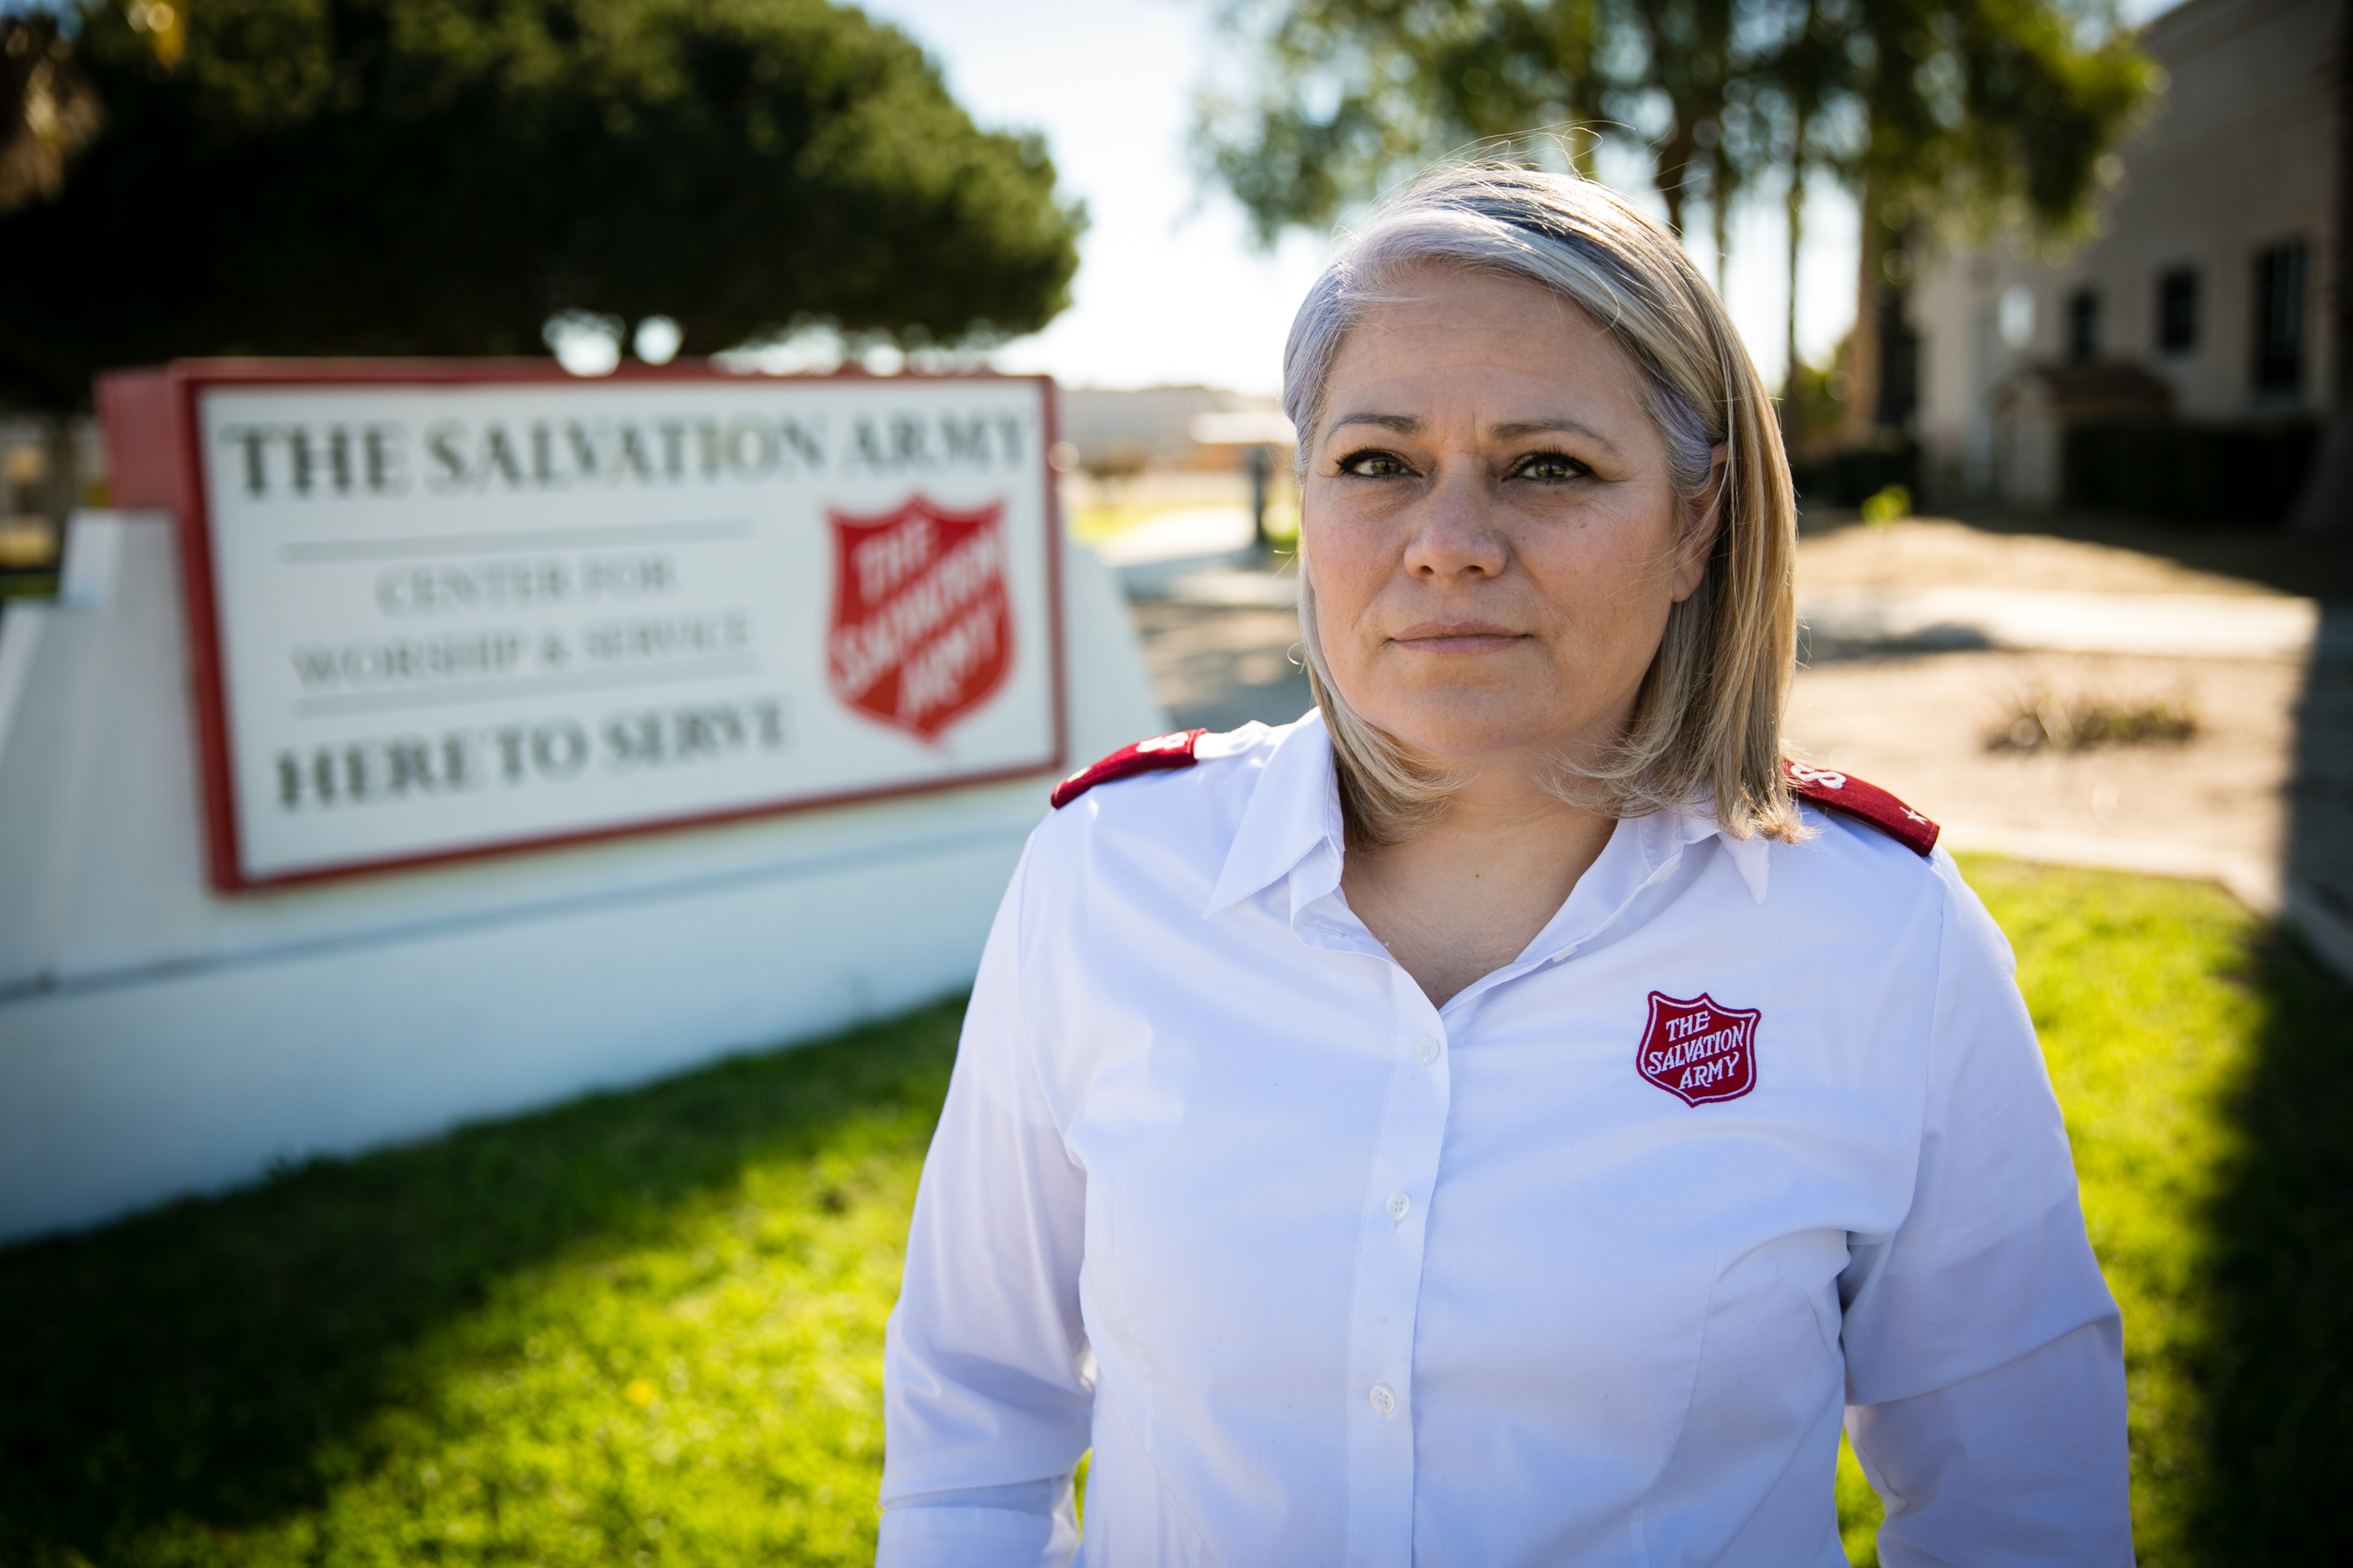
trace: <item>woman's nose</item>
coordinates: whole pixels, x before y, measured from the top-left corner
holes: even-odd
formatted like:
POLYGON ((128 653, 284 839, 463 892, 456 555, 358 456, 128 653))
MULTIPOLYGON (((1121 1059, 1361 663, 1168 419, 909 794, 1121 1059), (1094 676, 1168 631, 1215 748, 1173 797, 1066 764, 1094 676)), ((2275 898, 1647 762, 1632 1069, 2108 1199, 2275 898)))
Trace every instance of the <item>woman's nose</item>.
POLYGON ((1441 472, 1424 496, 1404 563, 1413 574, 1446 581, 1501 574, 1508 556, 1508 547, 1495 515, 1495 502, 1485 473, 1457 464, 1441 472))

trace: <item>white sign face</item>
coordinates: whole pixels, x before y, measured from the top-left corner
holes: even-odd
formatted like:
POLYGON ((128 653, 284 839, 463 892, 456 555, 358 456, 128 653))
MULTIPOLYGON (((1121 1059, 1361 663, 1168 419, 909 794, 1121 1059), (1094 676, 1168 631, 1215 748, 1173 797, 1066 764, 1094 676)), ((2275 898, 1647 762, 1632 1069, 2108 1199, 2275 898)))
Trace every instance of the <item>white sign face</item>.
POLYGON ((220 715, 237 882, 257 882, 1052 769, 1060 763, 1053 518, 1045 455, 1048 384, 1014 378, 768 381, 719 377, 579 382, 202 384, 195 419, 214 597, 220 715))

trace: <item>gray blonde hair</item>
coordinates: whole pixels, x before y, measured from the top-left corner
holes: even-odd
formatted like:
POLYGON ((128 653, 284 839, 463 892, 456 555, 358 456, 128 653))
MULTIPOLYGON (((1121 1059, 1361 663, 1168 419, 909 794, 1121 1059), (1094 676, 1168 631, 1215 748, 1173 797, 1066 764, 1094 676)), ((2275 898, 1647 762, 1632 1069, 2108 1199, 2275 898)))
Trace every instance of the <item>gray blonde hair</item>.
MULTIPOLYGON (((1561 798, 1628 816, 1707 801, 1726 833, 1795 840, 1801 831, 1781 762, 1780 722, 1794 667, 1794 495, 1770 397, 1721 302, 1673 237, 1599 184, 1574 176, 1482 163, 1439 167, 1387 204, 1327 268, 1303 302, 1285 347, 1284 406, 1296 429, 1302 480, 1324 411, 1327 378, 1348 335, 1370 309, 1390 300, 1399 273, 1433 265, 1531 280, 1577 305, 1621 346, 1646 376, 1649 410, 1667 450, 1670 483, 1697 521, 1713 507, 1719 523, 1701 586, 1672 610, 1625 736, 1601 762, 1561 769, 1553 789, 1561 798), (1721 481, 1711 486, 1716 446, 1728 451, 1721 481)), ((1395 843, 1441 815, 1462 775, 1420 758, 1353 711, 1336 689, 1323 648, 1303 529, 1298 605, 1311 686, 1332 738, 1349 840, 1359 847, 1395 843)))

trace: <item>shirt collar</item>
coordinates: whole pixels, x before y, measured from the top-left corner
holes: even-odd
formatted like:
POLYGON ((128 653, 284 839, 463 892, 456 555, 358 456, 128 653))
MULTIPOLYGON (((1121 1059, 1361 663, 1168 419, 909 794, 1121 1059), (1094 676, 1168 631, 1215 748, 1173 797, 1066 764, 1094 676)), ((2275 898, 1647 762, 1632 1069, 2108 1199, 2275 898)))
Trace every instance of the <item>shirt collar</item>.
MULTIPOLYGON (((1261 772, 1203 916, 1212 916, 1255 895, 1290 874, 1312 855, 1323 849, 1333 884, 1336 886, 1345 836, 1332 751, 1320 711, 1311 710, 1286 731, 1261 772)), ((1697 843, 1715 837, 1757 903, 1766 901, 1770 847, 1760 836, 1738 839, 1724 832, 1706 802, 1621 823, 1610 847, 1579 884, 1595 883, 1587 896, 1571 898, 1571 906, 1606 905, 1614 914, 1697 843)), ((1315 893, 1302 889, 1297 902, 1307 902, 1315 893)))
POLYGON ((1724 832, 1715 820, 1712 811, 1704 815, 1707 832, 1716 837, 1722 850, 1728 858, 1757 903, 1762 905, 1767 899, 1771 843, 1763 837, 1754 834, 1741 839, 1724 832))
POLYGON ((1703 800, 1681 808, 1664 811, 1631 822, 1641 829, 1635 839, 1641 850, 1640 886, 1646 886, 1679 862, 1695 846, 1715 838, 1757 904, 1765 902, 1768 885, 1769 845, 1761 837, 1736 838, 1723 830, 1708 800, 1703 800))
POLYGON ((1314 851, 1328 847, 1335 882, 1344 832, 1332 752, 1320 711, 1312 710, 1285 731, 1260 773, 1204 915, 1212 916, 1251 897, 1289 874, 1314 851))
POLYGON ((1683 866, 1691 846, 1720 832, 1704 810, 1657 813, 1620 820, 1601 852, 1580 878, 1567 900, 1514 963, 1489 979, 1504 980, 1532 965, 1561 961, 1620 934, 1627 922, 1641 923, 1637 907, 1649 891, 1672 879, 1683 866))

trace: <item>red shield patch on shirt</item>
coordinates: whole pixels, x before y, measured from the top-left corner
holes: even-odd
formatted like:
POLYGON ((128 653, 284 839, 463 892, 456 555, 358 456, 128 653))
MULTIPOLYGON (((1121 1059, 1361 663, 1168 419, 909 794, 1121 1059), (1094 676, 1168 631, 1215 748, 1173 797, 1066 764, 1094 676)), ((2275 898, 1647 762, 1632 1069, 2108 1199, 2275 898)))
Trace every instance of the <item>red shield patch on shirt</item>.
POLYGON ((970 512, 950 511, 916 494, 894 512, 868 518, 828 512, 837 544, 833 621, 828 638, 829 684, 845 704, 929 741, 987 699, 1002 684, 1011 662, 1011 629, 1000 503, 970 512))
POLYGON ((1693 1106, 1739 1098, 1756 1087, 1755 1037, 1760 1011, 1724 1008, 1704 993, 1696 1000, 1680 1001, 1652 991, 1649 996, 1649 1021, 1637 1051, 1637 1067, 1642 1077, 1693 1106))

